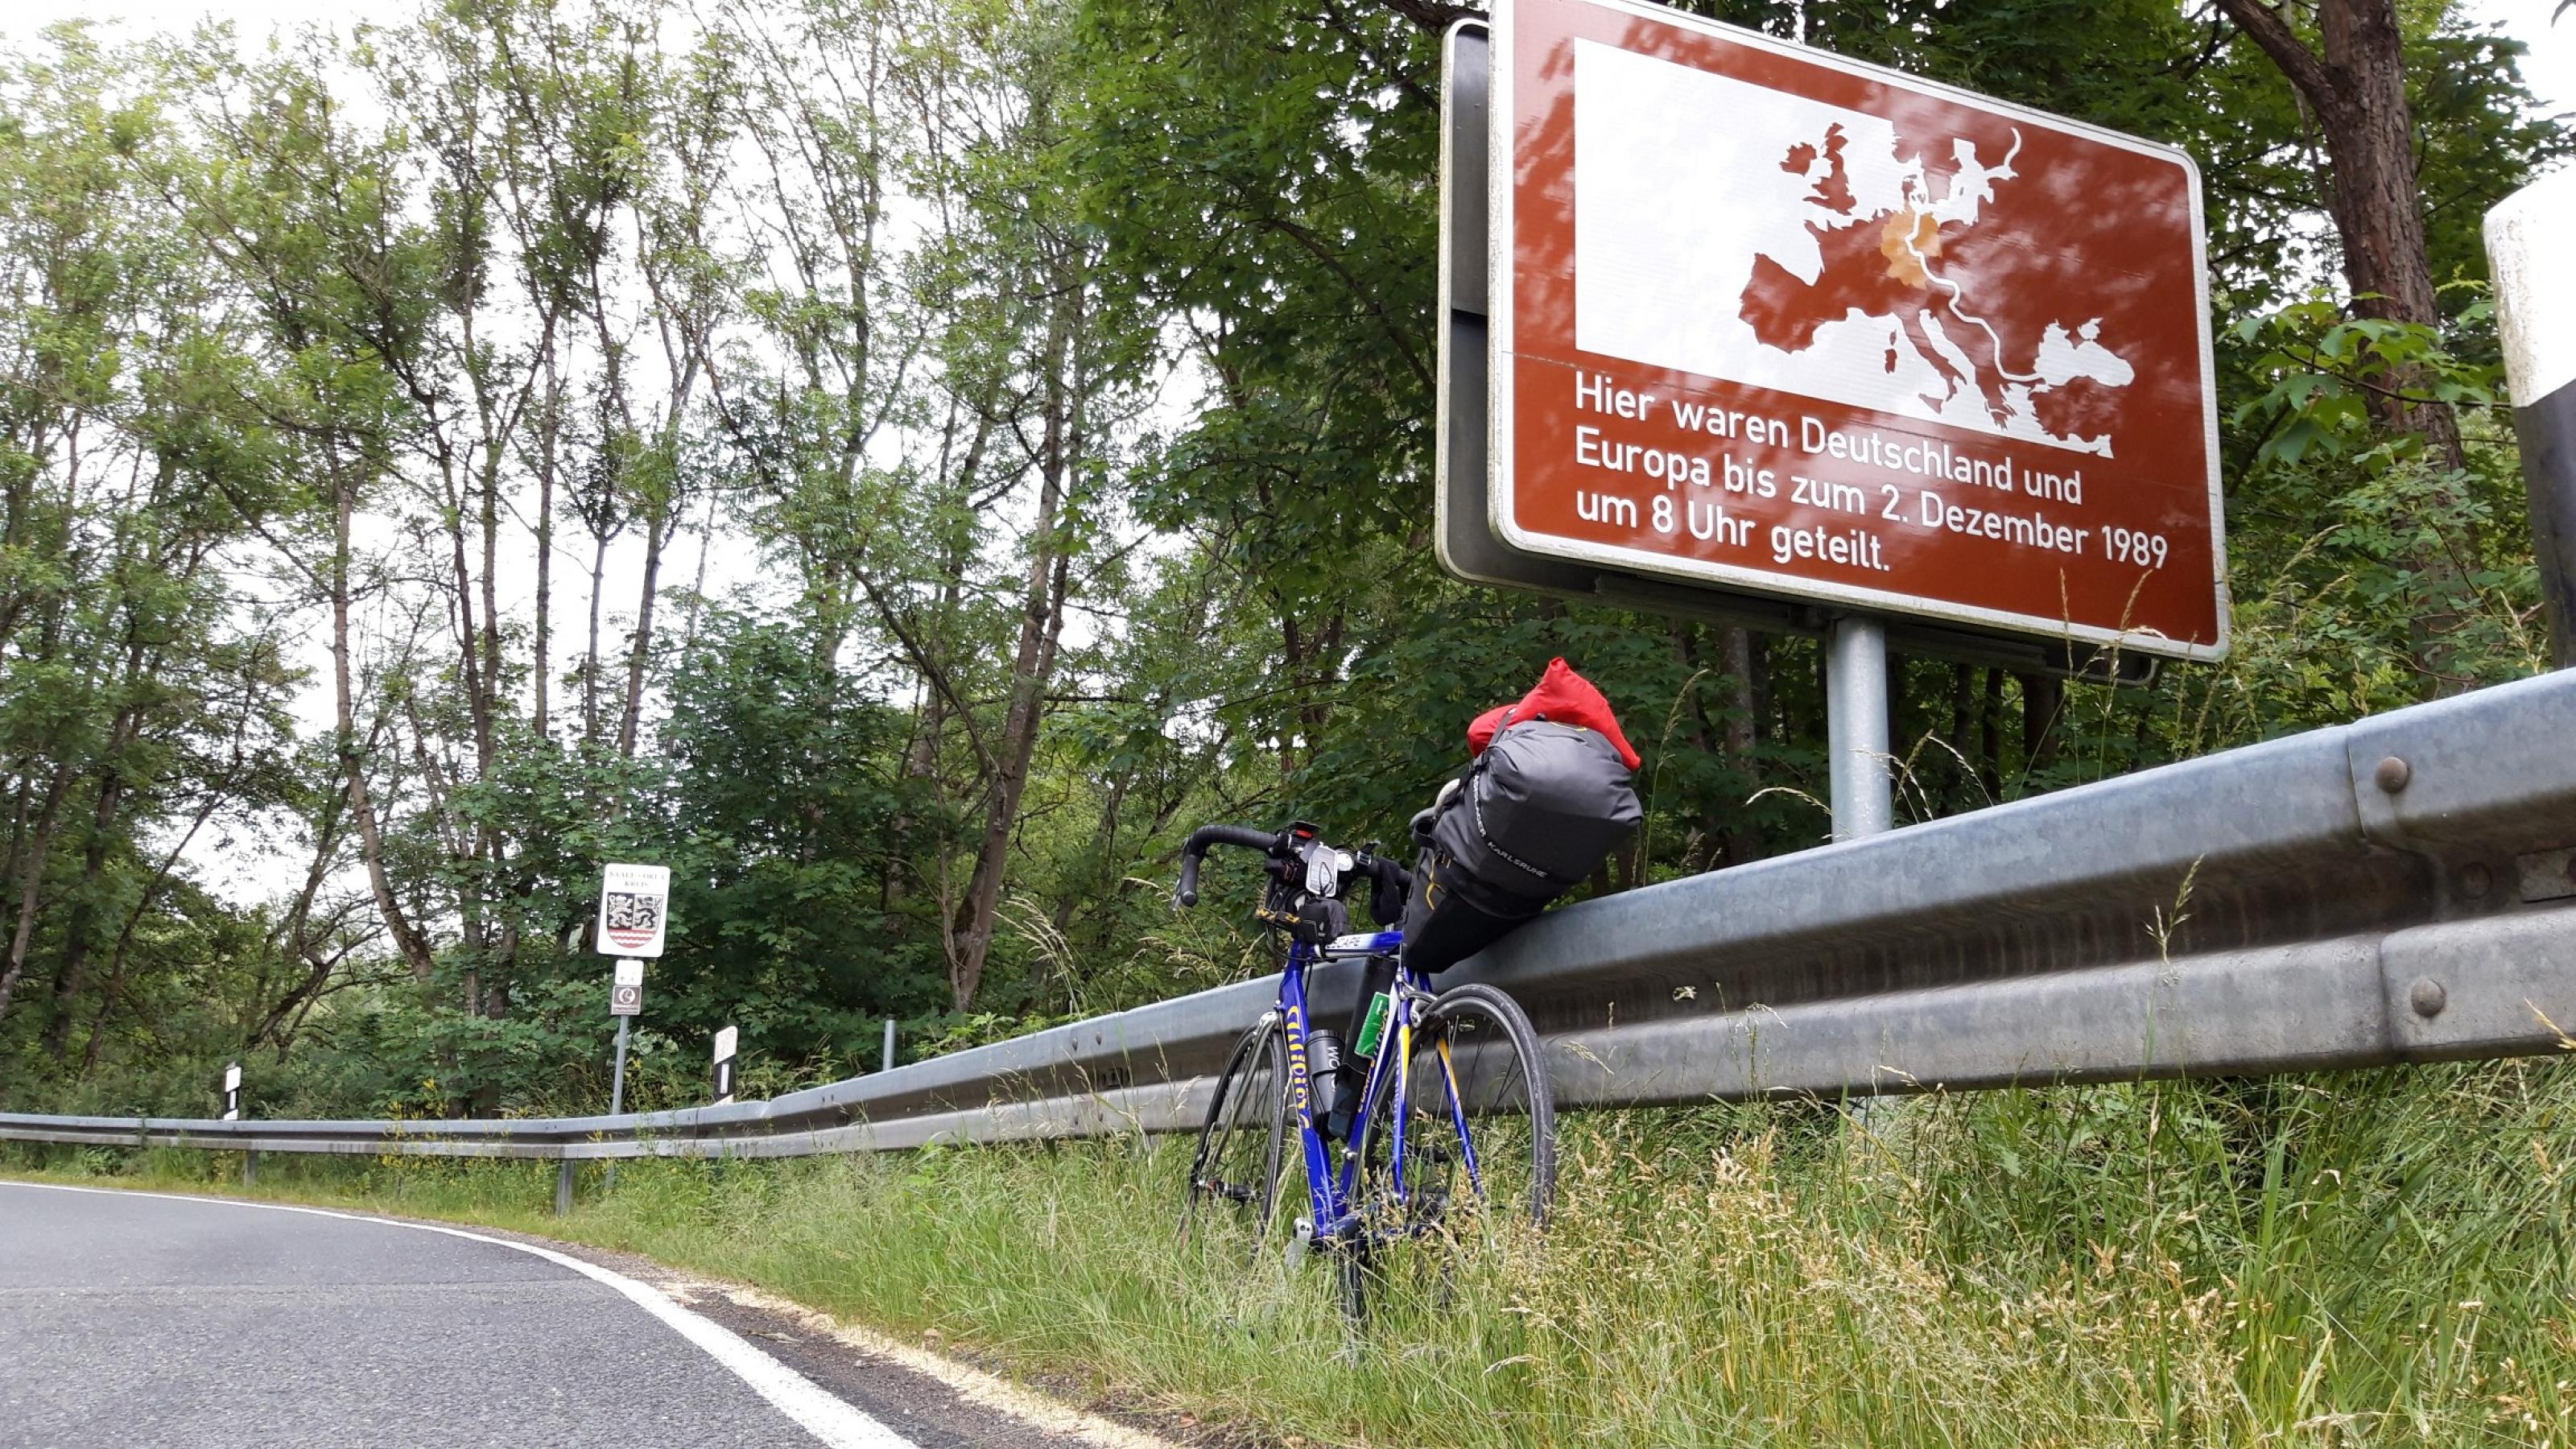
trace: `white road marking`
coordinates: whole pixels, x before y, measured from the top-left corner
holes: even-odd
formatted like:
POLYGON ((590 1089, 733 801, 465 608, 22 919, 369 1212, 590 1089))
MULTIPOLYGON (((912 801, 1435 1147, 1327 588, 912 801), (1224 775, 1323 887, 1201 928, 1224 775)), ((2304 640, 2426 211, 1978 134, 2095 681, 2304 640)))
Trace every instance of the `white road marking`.
POLYGON ((298 1213, 418 1230, 509 1248, 547 1260, 614 1289, 697 1346, 829 1449, 920 1449, 912 1442, 720 1325, 688 1309, 651 1286, 599 1266, 550 1249, 454 1228, 317 1208, 217 1197, 12 1181, 7 1186, 185 1201, 298 1213))
POLYGON ((1027 1391, 1005 1379, 863 1327, 843 1323, 813 1309, 742 1284, 700 1281, 672 1285, 684 1292, 695 1290, 728 1298, 737 1305, 769 1312, 805 1324, 809 1330, 906 1370, 943 1383, 967 1401, 994 1410, 1047 1433, 1076 1439, 1097 1449, 1180 1449, 1172 1442, 1099 1415, 1080 1410, 1027 1391))

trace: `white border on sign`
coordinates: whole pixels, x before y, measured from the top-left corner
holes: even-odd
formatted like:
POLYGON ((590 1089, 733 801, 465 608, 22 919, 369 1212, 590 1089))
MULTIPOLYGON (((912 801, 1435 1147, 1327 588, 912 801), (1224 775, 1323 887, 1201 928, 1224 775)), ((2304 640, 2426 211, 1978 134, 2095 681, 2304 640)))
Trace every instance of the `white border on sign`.
POLYGON ((2202 394, 2217 639, 2211 644, 2187 644, 2151 630, 2126 631, 1704 561, 1682 559, 1638 549, 1530 533, 1518 527, 1513 501, 1514 270, 1516 222, 1514 61, 1516 0, 1492 0, 1490 25, 1489 128, 1489 522, 1504 543, 1527 554, 1572 558, 1696 582, 1717 582, 1766 595, 1863 605, 1890 614, 1921 616, 2200 661, 2221 659, 2230 649, 2232 604, 2228 575, 2201 173, 2188 152, 2097 126, 1637 0, 1566 0, 1700 33, 2179 163, 2189 178, 2196 306, 2204 384, 2202 394))
POLYGON ((665 954, 670 904, 670 870, 667 866, 628 862, 604 862, 596 914, 594 949, 597 954, 620 957, 657 958, 665 954), (660 906, 651 938, 639 945, 614 941, 607 917, 610 895, 619 891, 656 896, 660 906))

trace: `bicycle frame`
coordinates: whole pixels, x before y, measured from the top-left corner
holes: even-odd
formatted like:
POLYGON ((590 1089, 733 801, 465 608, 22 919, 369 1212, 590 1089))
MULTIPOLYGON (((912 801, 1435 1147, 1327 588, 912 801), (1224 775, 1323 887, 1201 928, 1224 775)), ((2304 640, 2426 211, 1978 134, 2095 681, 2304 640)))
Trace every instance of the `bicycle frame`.
MULTIPOLYGON (((1333 960, 1399 954, 1403 938, 1399 930, 1342 936, 1322 947, 1294 941, 1280 979, 1277 1009, 1286 1035, 1290 1098, 1302 1147, 1312 1213, 1311 1233, 1317 1243, 1357 1239, 1364 1231, 1362 1206, 1357 1200, 1359 1162, 1355 1151, 1344 1150, 1337 1172, 1314 1115, 1314 1084, 1308 1048, 1309 1022, 1306 973, 1310 966, 1333 960)), ((1388 1091, 1395 1095, 1390 1157, 1396 1194, 1404 1194, 1412 1038, 1431 993, 1426 975, 1398 964, 1389 1023, 1366 1078, 1353 1129, 1372 1119, 1388 1091)), ((1481 1192, 1481 1180, 1463 1108, 1444 1044, 1440 1055, 1449 1109, 1471 1185, 1481 1192)))

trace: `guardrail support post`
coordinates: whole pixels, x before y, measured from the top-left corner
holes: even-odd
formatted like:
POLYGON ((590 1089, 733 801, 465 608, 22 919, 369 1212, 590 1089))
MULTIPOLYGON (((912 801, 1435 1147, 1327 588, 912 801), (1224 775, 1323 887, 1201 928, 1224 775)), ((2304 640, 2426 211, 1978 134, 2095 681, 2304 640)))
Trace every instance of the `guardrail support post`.
POLYGON ((245 1188, 255 1187, 258 1156, 257 1150, 246 1150, 243 1155, 242 1180, 245 1188))
POLYGON ((1884 622, 1874 617, 1849 615, 1833 619, 1826 634, 1827 710, 1832 828, 1835 840, 1846 840, 1884 832, 1893 826, 1887 644, 1884 622))
POLYGON ((559 1158, 559 1169, 555 1195, 555 1212, 557 1216, 569 1215, 574 1205, 577 1162, 569 1157, 559 1158))
POLYGON ((2529 505, 2529 515, 2554 668, 2576 668, 2576 282, 2562 261, 2568 227, 2576 224, 2576 172, 2559 171, 2516 191, 2487 214, 2484 230, 2529 505))

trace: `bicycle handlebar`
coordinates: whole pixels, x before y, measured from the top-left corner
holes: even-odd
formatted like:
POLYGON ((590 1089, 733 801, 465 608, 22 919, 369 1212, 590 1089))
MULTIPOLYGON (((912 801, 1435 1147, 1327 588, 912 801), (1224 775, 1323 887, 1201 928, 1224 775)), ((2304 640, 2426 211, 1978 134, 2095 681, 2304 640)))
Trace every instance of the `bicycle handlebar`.
POLYGON ((1183 907, 1194 907, 1198 899, 1197 881, 1202 858, 1209 847, 1222 844, 1270 853, 1277 849, 1281 834, 1246 827, 1208 824, 1193 831, 1184 847, 1177 899, 1183 907))
MULTIPOLYGON (((1191 832, 1183 851, 1176 901, 1183 907, 1194 907, 1199 899, 1198 878, 1205 851, 1216 845, 1231 845, 1277 857, 1283 855, 1288 839, 1288 831, 1266 831, 1242 826, 1206 825, 1191 832)), ((1371 911, 1381 924, 1392 927, 1398 922, 1411 886, 1410 872, 1397 862, 1362 850, 1353 859, 1353 873, 1371 883, 1371 911)))

